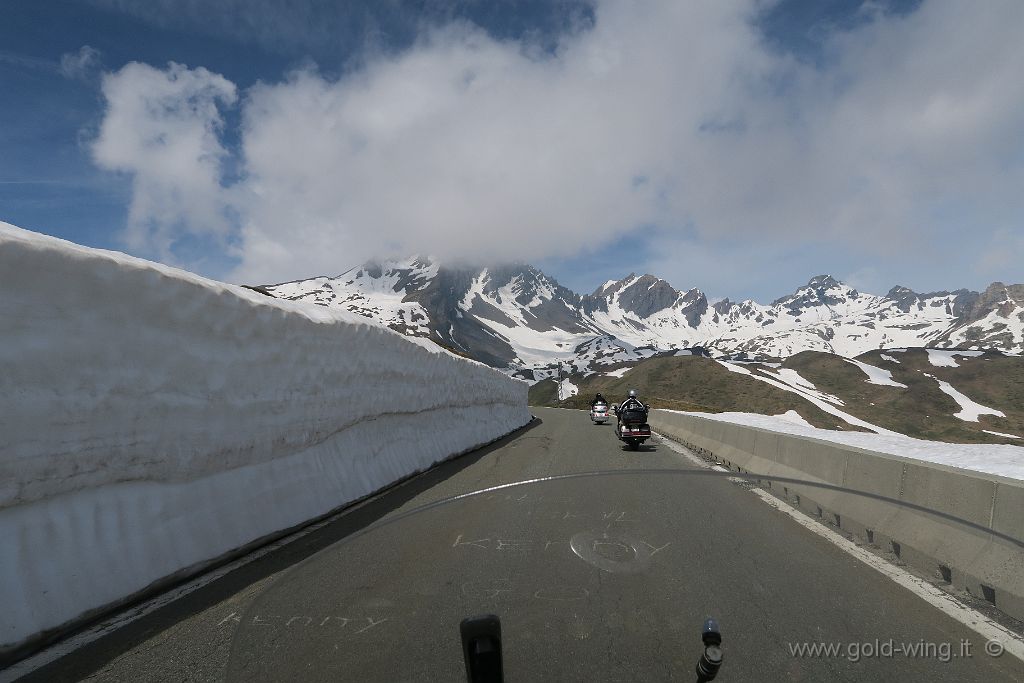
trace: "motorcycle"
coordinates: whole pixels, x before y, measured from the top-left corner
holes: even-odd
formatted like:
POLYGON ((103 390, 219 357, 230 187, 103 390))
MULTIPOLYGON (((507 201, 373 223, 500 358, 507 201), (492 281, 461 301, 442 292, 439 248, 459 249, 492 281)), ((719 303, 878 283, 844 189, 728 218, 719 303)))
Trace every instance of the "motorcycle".
POLYGON ((644 405, 644 409, 630 408, 623 410, 616 407, 616 413, 618 417, 618 422, 616 428, 616 436, 625 443, 629 450, 638 450, 641 444, 652 436, 651 429, 647 421, 649 406, 644 405))
POLYGON ((594 424, 603 424, 607 422, 609 418, 609 408, 608 404, 599 402, 593 405, 590 412, 590 418, 594 424))

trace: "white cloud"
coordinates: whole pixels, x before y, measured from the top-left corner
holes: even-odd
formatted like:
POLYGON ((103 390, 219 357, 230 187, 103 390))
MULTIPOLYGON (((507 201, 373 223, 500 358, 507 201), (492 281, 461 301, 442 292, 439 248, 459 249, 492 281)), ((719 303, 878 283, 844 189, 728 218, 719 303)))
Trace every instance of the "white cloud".
POLYGON ((139 63, 130 63, 117 72, 104 76, 102 88, 107 104, 107 110, 98 135, 92 145, 93 158, 101 168, 133 174, 133 194, 129 211, 126 241, 131 248, 158 254, 160 258, 173 262, 172 246, 184 236, 227 238, 233 226, 228 219, 230 192, 221 185, 221 163, 227 153, 217 137, 223 124, 218 105, 229 105, 237 101, 236 88, 228 80, 203 68, 191 69, 172 62, 164 71, 139 63))
POLYGON ((312 72, 297 73, 288 82, 254 88, 246 105, 244 152, 254 194, 251 215, 243 231, 246 248, 259 248, 260 261, 245 257, 237 277, 262 280, 300 263, 311 272, 330 272, 382 251, 427 253, 480 260, 571 255, 583 244, 606 242, 620 230, 671 217, 674 208, 658 194, 674 190, 688 139, 703 120, 719 113, 734 79, 759 66, 757 37, 746 21, 745 2, 695 7, 613 4, 600 9, 594 30, 568 40, 555 58, 538 57, 518 44, 496 41, 465 25, 429 34, 414 49, 394 59, 379 61, 354 77, 333 83, 312 72), (281 255, 278 263, 263 261, 271 252, 281 255))
MULTIPOLYGON (((309 69, 250 89, 243 103, 242 156, 246 177, 226 191, 220 188, 217 102, 234 101, 232 84, 211 73, 174 66, 165 73, 134 64, 108 79, 111 103, 101 138, 114 149, 130 147, 127 158, 96 152, 101 165, 137 173, 133 217, 157 234, 166 222, 203 231, 228 203, 239 213, 239 280, 268 281, 339 270, 375 255, 416 252, 479 260, 568 256, 645 224, 689 226, 674 246, 662 229, 665 255, 686 247, 684 239, 772 241, 777 255, 808 238, 875 259, 879 279, 890 271, 881 263, 904 250, 938 261, 958 257, 958 246, 940 240, 957 224, 979 231, 1019 224, 1024 213, 1024 79, 1018 78, 1024 59, 1024 5, 1013 0, 972 3, 932 0, 904 18, 876 13, 870 21, 828 40, 824 67, 805 64, 767 48, 752 21, 761 2, 732 0, 713 3, 601 3, 593 29, 566 37, 554 56, 539 55, 528 45, 498 41, 465 24, 434 31, 401 55, 375 57, 361 70, 335 81, 309 69), (199 101, 203 106, 150 108, 148 88, 166 102, 175 98, 199 101), (165 133, 166 145, 143 144, 157 133, 165 133)), ((758 267, 748 249, 752 269, 743 277, 757 279, 758 267)))
POLYGON ((63 54, 60 61, 60 72, 66 78, 74 80, 85 80, 91 77, 100 66, 100 52, 88 45, 84 45, 77 51, 63 54))

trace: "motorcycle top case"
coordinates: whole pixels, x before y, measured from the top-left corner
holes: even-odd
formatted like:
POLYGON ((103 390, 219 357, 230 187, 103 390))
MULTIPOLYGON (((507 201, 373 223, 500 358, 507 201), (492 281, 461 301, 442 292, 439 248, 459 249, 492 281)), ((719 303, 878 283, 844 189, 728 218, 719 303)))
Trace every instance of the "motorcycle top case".
POLYGON ((647 422, 647 414, 645 411, 637 409, 630 409, 620 413, 620 420, 625 424, 642 424, 647 422))

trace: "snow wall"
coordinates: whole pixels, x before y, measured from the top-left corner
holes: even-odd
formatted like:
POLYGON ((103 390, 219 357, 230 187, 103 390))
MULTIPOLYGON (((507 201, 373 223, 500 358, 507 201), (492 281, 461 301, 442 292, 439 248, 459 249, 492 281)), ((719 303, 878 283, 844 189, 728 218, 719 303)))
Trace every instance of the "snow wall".
POLYGON ((122 254, 90 249, 0 223, 0 606, 0 654, 98 608, 111 605, 161 579, 318 516, 446 458, 497 439, 529 422, 526 383, 394 332, 356 315, 285 301, 122 254))

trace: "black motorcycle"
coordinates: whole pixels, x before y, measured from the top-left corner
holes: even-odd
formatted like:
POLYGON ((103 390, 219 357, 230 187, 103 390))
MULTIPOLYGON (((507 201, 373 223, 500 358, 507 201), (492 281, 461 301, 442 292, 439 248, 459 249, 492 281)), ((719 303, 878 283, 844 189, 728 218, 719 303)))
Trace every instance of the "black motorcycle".
POLYGON ((647 423, 649 407, 645 405, 641 407, 632 403, 623 409, 620 405, 616 410, 618 421, 616 428, 616 436, 627 445, 630 450, 638 450, 642 443, 652 436, 650 425, 647 423))

